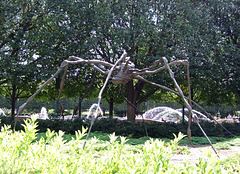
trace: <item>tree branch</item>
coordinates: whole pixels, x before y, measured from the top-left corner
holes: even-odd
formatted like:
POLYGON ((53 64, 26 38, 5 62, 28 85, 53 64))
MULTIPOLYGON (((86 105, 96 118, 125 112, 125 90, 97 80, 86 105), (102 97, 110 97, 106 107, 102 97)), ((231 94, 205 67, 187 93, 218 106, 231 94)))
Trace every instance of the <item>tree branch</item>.
POLYGON ((145 100, 152 95, 159 89, 161 88, 159 87, 157 87, 157 88, 151 91, 141 98, 136 104, 138 106, 139 105, 145 100))

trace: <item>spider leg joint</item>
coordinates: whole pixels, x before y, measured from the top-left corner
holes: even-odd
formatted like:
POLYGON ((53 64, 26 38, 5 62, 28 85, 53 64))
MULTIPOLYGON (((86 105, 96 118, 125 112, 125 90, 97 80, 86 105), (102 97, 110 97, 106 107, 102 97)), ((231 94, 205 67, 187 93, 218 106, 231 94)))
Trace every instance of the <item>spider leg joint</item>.
POLYGON ((60 68, 63 68, 68 65, 68 61, 66 60, 65 60, 61 63, 60 68))

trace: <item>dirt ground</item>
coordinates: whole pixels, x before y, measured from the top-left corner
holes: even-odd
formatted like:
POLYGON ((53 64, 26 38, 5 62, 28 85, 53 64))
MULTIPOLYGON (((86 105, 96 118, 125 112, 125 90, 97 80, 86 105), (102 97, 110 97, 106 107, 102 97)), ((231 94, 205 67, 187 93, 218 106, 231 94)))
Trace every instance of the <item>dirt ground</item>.
MULTIPOLYGON (((212 149, 210 145, 201 145, 199 146, 194 146, 196 147, 188 146, 187 146, 191 153, 187 155, 181 154, 175 154, 173 158, 172 157, 171 162, 184 162, 186 160, 190 160, 188 161, 194 162, 198 161, 200 157, 205 158, 205 156, 202 152, 202 151, 210 149, 212 153, 212 155, 216 155, 216 154, 213 149, 212 149)), ((220 160, 222 160, 235 153, 240 153, 240 146, 231 146, 231 148, 227 150, 216 150, 218 154, 220 160)))

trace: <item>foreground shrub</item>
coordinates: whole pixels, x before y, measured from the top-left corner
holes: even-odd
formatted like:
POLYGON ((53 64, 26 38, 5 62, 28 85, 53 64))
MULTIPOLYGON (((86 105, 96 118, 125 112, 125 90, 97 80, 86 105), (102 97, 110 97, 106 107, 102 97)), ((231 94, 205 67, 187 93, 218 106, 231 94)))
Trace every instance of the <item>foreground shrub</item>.
POLYGON ((106 147, 100 149, 93 146, 99 141, 95 138, 93 138, 87 142, 85 149, 82 149, 84 140, 80 140, 86 134, 86 129, 82 128, 82 131, 76 131, 76 138, 72 138, 72 140, 68 142, 62 139, 64 132, 60 131, 57 133, 48 129, 46 133, 46 137, 36 141, 37 123, 33 120, 29 120, 25 122, 24 131, 12 132, 9 126, 4 125, 1 129, 0 136, 0 173, 67 173, 98 173, 147 173, 145 174, 154 173, 230 173, 237 172, 238 169, 231 167, 230 168, 222 167, 217 159, 208 152, 205 159, 200 159, 195 164, 188 161, 175 164, 170 161, 173 155, 173 151, 178 147, 178 142, 184 136, 180 133, 175 139, 168 143, 166 143, 160 140, 149 140, 142 146, 141 150, 135 151, 129 150, 127 154, 124 149, 126 140, 124 137, 120 137, 120 141, 118 141, 114 133, 110 135, 110 140, 106 146, 106 147), (96 155, 100 151, 104 151, 100 155, 96 155))

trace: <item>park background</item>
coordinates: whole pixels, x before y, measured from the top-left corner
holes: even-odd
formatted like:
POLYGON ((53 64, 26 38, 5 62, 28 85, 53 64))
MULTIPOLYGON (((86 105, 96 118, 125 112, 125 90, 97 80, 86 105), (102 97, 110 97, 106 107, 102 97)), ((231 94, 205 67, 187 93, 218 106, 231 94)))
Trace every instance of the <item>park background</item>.
MULTIPOLYGON (((135 123, 136 110, 127 104, 119 94, 120 86, 114 85, 109 81, 103 93, 101 106, 111 118, 96 120, 91 133, 93 137, 88 140, 85 150, 83 145, 89 121, 85 121, 80 118, 39 120, 31 119, 14 122, 18 108, 45 82, 55 73, 63 61, 73 55, 88 60, 97 59, 114 64, 120 57, 125 50, 137 68, 142 69, 151 66, 155 61, 165 56, 168 62, 182 60, 188 60, 190 70, 192 99, 213 115, 220 114, 223 118, 230 114, 239 114, 235 111, 240 111, 240 36, 240 0, 80 0, 1 0, 0 5, 0 106, 8 116, 1 117, 0 148, 0 173, 239 173, 239 147, 240 141, 238 137, 234 137, 217 124, 209 121, 199 123, 218 149, 228 149, 223 153, 228 157, 224 160, 218 160, 212 153, 206 153, 203 157, 193 154, 198 159, 182 162, 171 161, 173 156, 180 153, 188 153, 189 142, 183 146, 178 146, 178 141, 184 137, 180 132, 186 135, 187 122, 179 124, 171 123, 157 123, 144 124, 140 122, 135 123), (123 116, 127 113, 128 121, 112 120, 112 116, 123 116), (232 148, 236 149, 233 156, 229 156, 232 148), (147 128, 149 136, 145 136, 147 128), (164 139, 170 138, 175 140, 164 139)), ((95 102, 99 92, 106 78, 103 74, 95 72, 89 65, 78 64, 70 66, 66 78, 61 100, 65 108, 64 115, 79 115, 72 109, 85 111, 95 102)), ((123 88, 123 95, 136 106, 143 111, 156 107, 165 105, 175 108, 183 107, 183 101, 180 97, 136 79, 128 82, 123 88)), ((29 104, 23 114, 39 113, 42 107, 46 107, 51 115, 56 118, 59 114, 59 105, 57 99, 62 73, 29 104)), ((164 70, 158 73, 144 76, 148 80, 176 90, 168 71, 164 70)), ((189 94, 187 86, 186 67, 182 66, 172 66, 175 77, 185 95, 189 94)), ((206 139, 197 124, 192 122, 192 141, 198 145, 204 142, 205 147, 206 139)), ((240 136, 239 123, 222 123, 222 125, 235 135, 240 136)), ((186 156, 181 156, 184 161, 186 156)))
MULTIPOLYGON (((40 1, 1 1, 1 26, 0 51, 1 67, 0 82, 1 107, 13 118, 16 114, 18 107, 28 98, 48 79, 55 73, 62 61, 73 55, 86 59, 99 59, 114 64, 125 50, 137 68, 141 69, 151 66, 153 62, 163 57, 167 58, 169 62, 181 60, 189 60, 192 99, 203 106, 211 115, 221 114, 223 118, 229 114, 236 114, 239 109, 240 88, 239 69, 239 2, 218 0, 200 1, 185 0, 180 2, 176 1, 149 1, 145 0, 137 1, 83 1, 53 1, 44 0, 40 1)), ((105 80, 105 75, 95 72, 88 64, 77 64, 69 67, 62 95, 62 101, 66 110, 65 114, 71 114, 72 110, 78 107, 84 110, 89 108, 89 101, 96 98, 105 80)), ((123 95, 136 106, 145 111, 156 106, 168 104, 172 107, 183 106, 183 100, 178 96, 148 84, 140 80, 131 80, 123 87, 123 95)), ((127 115, 128 120, 134 121, 136 116, 136 110, 119 95, 120 87, 109 82, 103 94, 103 107, 111 117, 115 114, 120 116, 127 115)), ((45 107, 54 115, 58 114, 57 98, 62 74, 61 74, 36 97, 34 102, 27 107, 26 114, 40 111, 41 107, 45 107)), ((158 73, 144 76, 147 80, 164 85, 169 88, 175 89, 174 85, 166 70, 158 73)), ((189 93, 187 89, 186 66, 173 66, 173 70, 176 79, 185 95, 189 93)))

